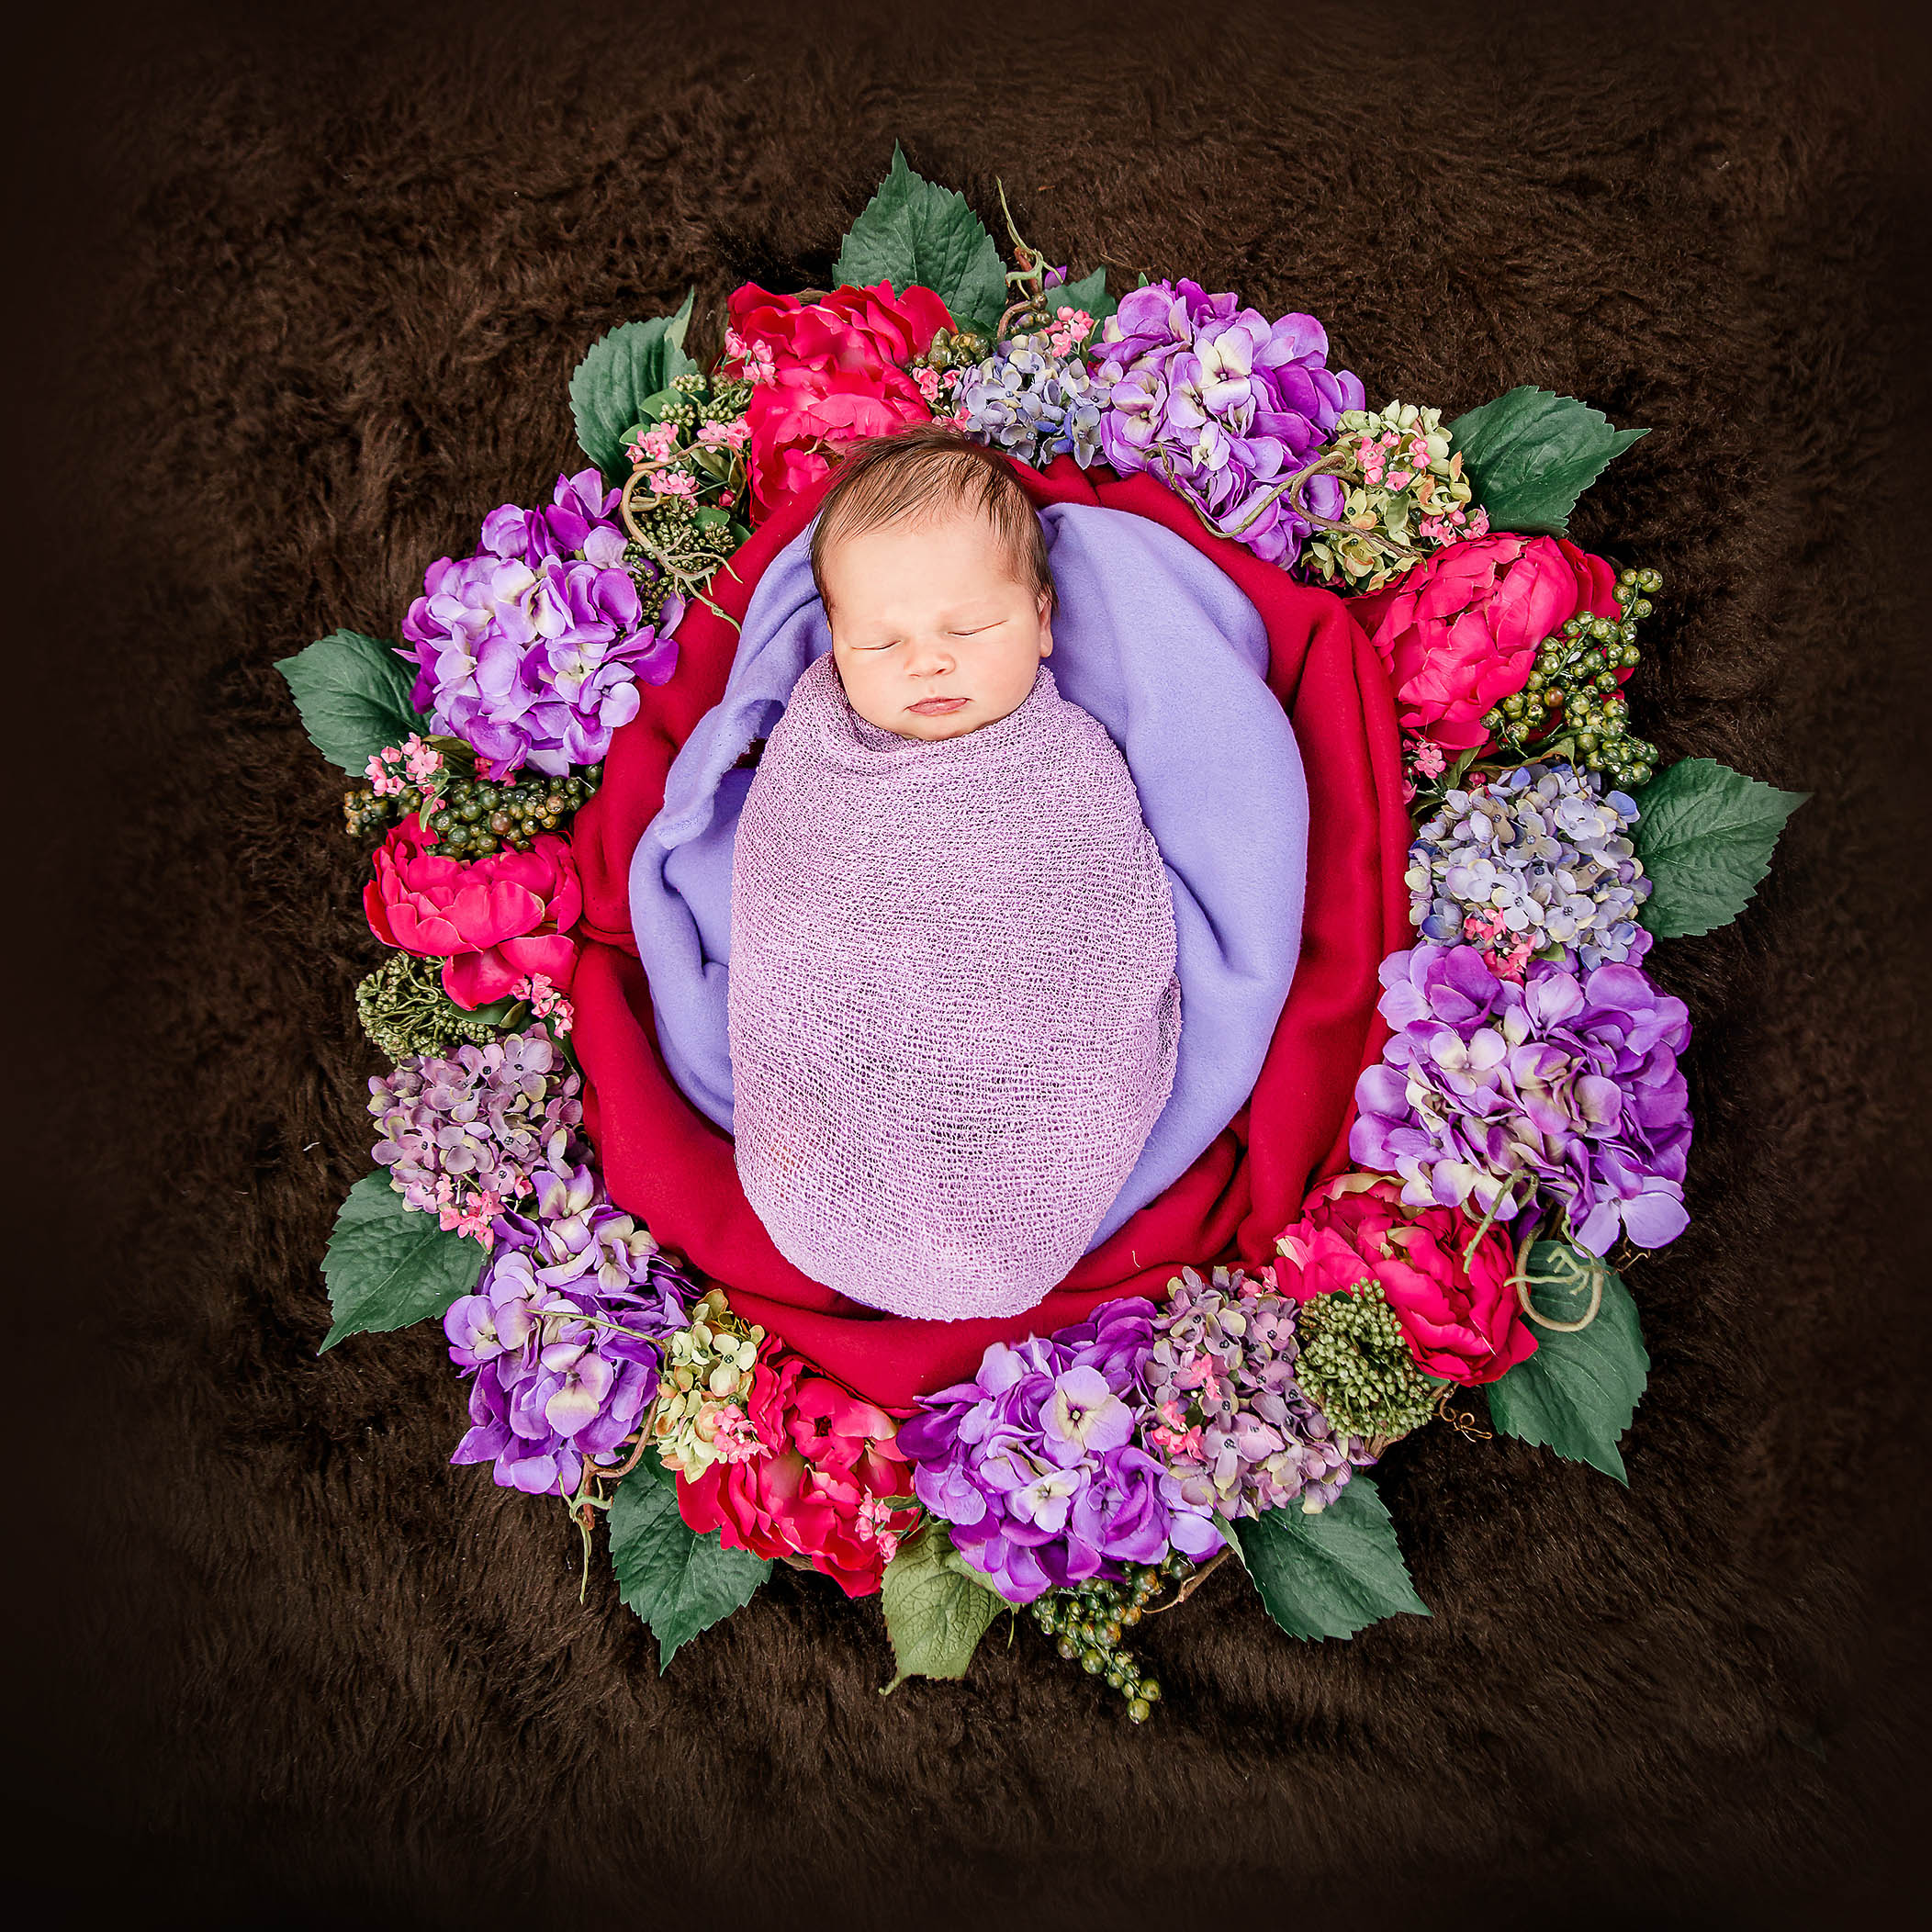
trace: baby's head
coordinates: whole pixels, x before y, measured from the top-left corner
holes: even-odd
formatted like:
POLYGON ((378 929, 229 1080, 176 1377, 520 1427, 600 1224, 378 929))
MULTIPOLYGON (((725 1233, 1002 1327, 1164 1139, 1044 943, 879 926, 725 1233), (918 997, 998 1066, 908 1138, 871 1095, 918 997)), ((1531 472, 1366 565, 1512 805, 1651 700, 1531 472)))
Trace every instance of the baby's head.
POLYGON ((1056 600, 1041 525, 1008 457, 950 431, 925 426, 857 444, 844 459, 824 500, 811 546, 813 576, 831 624, 834 659, 852 710, 875 725, 907 737, 939 739, 963 735, 1004 717, 1026 700, 1052 646, 1050 621, 1056 600), (923 711, 915 707, 937 699, 962 701, 923 711))

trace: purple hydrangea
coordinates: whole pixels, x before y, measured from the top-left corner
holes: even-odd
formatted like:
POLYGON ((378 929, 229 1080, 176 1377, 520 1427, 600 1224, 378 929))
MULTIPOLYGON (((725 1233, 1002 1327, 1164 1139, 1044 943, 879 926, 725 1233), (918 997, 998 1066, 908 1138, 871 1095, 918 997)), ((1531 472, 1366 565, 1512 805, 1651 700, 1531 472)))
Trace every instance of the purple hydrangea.
POLYGON ((1401 1175, 1405 1202, 1464 1207, 1504 1219, 1522 1213, 1538 1195, 1563 1207, 1573 1240, 1593 1255, 1606 1253, 1621 1231, 1644 1249, 1668 1244, 1687 1224, 1681 1188, 1691 1129, 1685 1080, 1676 1061, 1690 1033, 1687 1009, 1631 964, 1603 964, 1580 975, 1553 961, 1531 961, 1521 984, 1499 978, 1476 948, 1422 943, 1382 961, 1380 1012, 1394 1029, 1379 1065, 1366 1069, 1357 1082, 1349 1154, 1362 1167, 1401 1175))
POLYGON ((1028 1603, 1046 1590, 1100 1576, 1119 1578, 1122 1563, 1155 1564, 1175 1549, 1193 1558, 1210 1555, 1222 1542, 1208 1517, 1182 1502, 1175 1481, 1137 1439, 1147 1396, 1140 1377, 1152 1345, 1153 1304, 1141 1297, 1126 1297, 1102 1305, 1088 1320, 1046 1338, 989 1347, 975 1377, 924 1399, 921 1412, 899 1426, 897 1446, 915 1465, 914 1489, 924 1505, 951 1524, 955 1546, 1010 1602, 1028 1603))
POLYGON ((559 477, 553 505, 532 511, 503 504, 484 521, 478 554, 432 564, 401 628, 418 667, 413 702, 430 713, 434 730, 463 738, 503 777, 527 764, 553 777, 604 758, 613 730, 635 716, 640 702, 636 680, 662 685, 676 668, 678 651, 672 635, 686 605, 678 594, 666 597, 655 623, 646 621, 623 534, 609 518, 621 492, 604 492, 598 471, 589 469, 573 477, 559 477))
POLYGON ((1500 773, 1480 789, 1452 789, 1417 832, 1407 871, 1411 915, 1422 938, 1442 944, 1476 943, 1501 976, 1518 980, 1530 955, 1588 970, 1604 963, 1640 962, 1652 943, 1636 913, 1652 890, 1627 831, 1640 814, 1634 800, 1621 791, 1603 792, 1601 776, 1559 760, 1526 764, 1500 773))
POLYGON ((1248 1517, 1297 1501, 1305 1509, 1320 1509, 1333 1501, 1356 1467, 1373 1461, 1362 1438, 1338 1432, 1296 1380, 1297 1301, 1266 1290, 1262 1281, 1217 1266, 1209 1282, 1190 1267, 1170 1284, 1169 1297, 1156 1319, 1145 1380, 1153 1412, 1146 1421, 1145 1439, 1166 1461, 1182 1499, 1197 1512, 1248 1517))
POLYGON ((387 1076, 370 1077, 368 1108, 381 1133, 373 1151, 410 1208, 437 1213, 442 1225, 493 1245, 497 1218, 533 1191, 538 1168, 568 1158, 581 1118, 578 1076, 569 1070, 543 1025, 483 1043, 465 1043, 450 1057, 408 1056, 387 1076))
POLYGON ((609 1467, 638 1427, 657 1389, 664 1340, 688 1324, 680 1280, 661 1260, 655 1239, 605 1196, 586 1167, 542 1172, 534 1214, 499 1221, 500 1242, 475 1293, 455 1302, 444 1318, 452 1360, 474 1375, 468 1404, 472 1424, 451 1458, 454 1463, 493 1462, 495 1482, 531 1493, 576 1494, 588 1462, 609 1467))
POLYGON ((966 433, 999 446, 1020 460, 1043 469, 1059 453, 1071 452, 1082 469, 1090 466, 1099 455, 1106 391, 1075 350, 1065 355, 1055 354, 1045 333, 1010 337, 996 343, 994 354, 966 373, 958 393, 955 419, 966 433))
MULTIPOLYGON (((1120 474, 1149 469, 1197 505, 1217 528, 1285 567, 1294 563, 1310 527, 1282 491, 1264 502, 1270 493, 1320 457, 1342 410, 1365 406, 1364 387, 1353 373, 1328 369, 1326 331, 1312 317, 1292 312, 1272 323, 1230 293, 1208 296, 1196 282, 1152 283, 1124 297, 1091 352, 1109 404, 1101 421, 1102 453, 1120 474)), ((1306 485, 1306 506, 1326 519, 1342 514, 1342 486, 1325 472, 1306 485)))

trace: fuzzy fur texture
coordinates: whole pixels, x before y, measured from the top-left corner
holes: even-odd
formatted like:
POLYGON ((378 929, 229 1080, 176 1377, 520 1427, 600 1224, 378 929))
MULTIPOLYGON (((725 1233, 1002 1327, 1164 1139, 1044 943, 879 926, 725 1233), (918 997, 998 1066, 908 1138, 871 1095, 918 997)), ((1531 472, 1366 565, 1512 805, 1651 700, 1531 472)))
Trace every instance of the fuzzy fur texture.
POLYGON ((1921 440, 1900 472, 1926 174, 1906 129, 1925 64, 1875 17, 1725 8, 1121 7, 1075 3, 1033 17, 999 8, 472 7, 264 27, 257 9, 174 7, 73 39, 22 95, 44 125, 28 208, 77 208, 43 307, 81 356, 50 362, 38 312, 14 352, 48 368, 21 421, 60 452, 15 527, 62 560, 29 648, 61 655, 43 719, 107 716, 88 795, 48 826, 48 857, 86 869, 48 901, 76 944, 26 1027, 29 1048, 103 1069, 64 1123, 63 1163, 96 1150, 39 1288, 75 1285, 86 1420, 50 1407, 20 1617, 48 1664, 15 1692, 47 1732, 7 1772, 36 1809, 49 1890, 206 1924, 466 1926, 811 1922, 1025 1925, 1101 1912, 1182 1926, 1228 1905, 1277 1923, 1754 1920, 1779 1901, 1873 1899, 1904 1839, 1902 1771, 1925 1705, 1909 1644, 1926 1355, 1905 1215, 1924 1208, 1925 648, 1895 557, 1924 527, 1921 440), (991 1637, 965 1682, 875 1693, 892 1669, 879 1611, 790 1570, 659 1675, 598 1553, 584 1607, 565 1514, 449 1466, 463 1392, 433 1328, 315 1353, 328 1318, 317 1265, 337 1202, 368 1163, 354 981, 376 962, 334 780, 307 746, 274 663, 335 625, 390 635, 430 560, 468 547, 483 512, 577 466, 566 382, 598 333, 699 292, 692 349, 711 355, 730 287, 821 286, 894 140, 998 228, 997 174, 1024 235, 1082 273, 1099 258, 1317 314, 1371 394, 1461 409, 1533 381, 1652 430, 1583 501, 1577 539, 1667 575, 1633 696, 1646 735, 1813 795, 1741 923, 1652 958, 1692 1013, 1690 1230, 1631 1275, 1655 1366, 1626 1450, 1630 1489, 1531 1448, 1429 1429, 1379 1475, 1431 1620, 1398 1619, 1343 1645, 1289 1641, 1226 1568, 1140 1646, 1168 1700, 1141 1730, 1026 1625, 991 1637))

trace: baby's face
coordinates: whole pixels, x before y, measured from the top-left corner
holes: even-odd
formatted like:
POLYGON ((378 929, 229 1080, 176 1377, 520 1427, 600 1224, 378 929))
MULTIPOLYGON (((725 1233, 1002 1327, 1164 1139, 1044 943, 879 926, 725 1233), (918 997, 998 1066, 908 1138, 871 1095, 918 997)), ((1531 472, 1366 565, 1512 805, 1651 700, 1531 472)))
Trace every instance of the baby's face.
POLYGON ((837 544, 822 560, 836 662, 851 708, 874 725, 910 738, 938 739, 964 735, 1010 713, 1032 690, 1040 660, 1052 651, 1047 597, 1015 580, 989 519, 977 511, 872 530, 837 544))

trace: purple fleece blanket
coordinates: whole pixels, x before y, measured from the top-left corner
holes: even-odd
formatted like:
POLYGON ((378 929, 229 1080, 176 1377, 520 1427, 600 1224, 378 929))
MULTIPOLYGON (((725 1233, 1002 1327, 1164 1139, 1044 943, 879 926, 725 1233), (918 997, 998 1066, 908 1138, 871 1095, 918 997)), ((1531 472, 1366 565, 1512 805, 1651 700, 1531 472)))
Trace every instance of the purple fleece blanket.
MULTIPOLYGON (((1061 694, 1103 724, 1126 759, 1172 885, 1185 1020, 1172 1094, 1136 1164, 1088 1246, 1095 1247, 1187 1170, 1250 1096, 1286 998, 1298 953, 1307 852, 1307 792, 1298 752, 1284 708, 1265 685, 1266 629, 1247 598, 1186 541, 1144 518, 1090 505, 1052 505, 1040 512, 1059 600, 1050 664, 1061 694)), ((733 1089, 726 1028, 733 842, 752 770, 734 768, 754 740, 768 736, 805 667, 830 648, 830 631, 809 569, 813 524, 769 565, 750 602, 723 698, 699 723, 668 770, 664 806, 641 837, 629 871, 632 919, 667 1068, 691 1103, 724 1131, 732 1131, 733 1089)))

